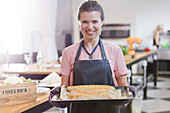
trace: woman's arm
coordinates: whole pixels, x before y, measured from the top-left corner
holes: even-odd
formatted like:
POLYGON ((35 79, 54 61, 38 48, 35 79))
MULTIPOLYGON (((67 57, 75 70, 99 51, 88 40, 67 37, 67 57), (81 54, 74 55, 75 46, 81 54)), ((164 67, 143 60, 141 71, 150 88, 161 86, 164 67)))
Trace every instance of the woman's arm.
POLYGON ((61 75, 61 87, 63 85, 68 86, 69 84, 69 77, 67 76, 61 75))
POLYGON ((63 51, 62 56, 61 67, 60 71, 61 79, 61 87, 62 85, 69 86, 69 78, 71 77, 69 77, 71 73, 71 58, 72 54, 68 53, 70 52, 70 48, 68 47, 69 48, 65 48, 63 51))
POLYGON ((121 75, 121 76, 117 78, 118 87, 119 86, 128 86, 127 75, 121 75))
POLYGON ((154 34, 155 44, 159 46, 160 45, 159 40, 159 33, 156 32, 155 36, 154 34))

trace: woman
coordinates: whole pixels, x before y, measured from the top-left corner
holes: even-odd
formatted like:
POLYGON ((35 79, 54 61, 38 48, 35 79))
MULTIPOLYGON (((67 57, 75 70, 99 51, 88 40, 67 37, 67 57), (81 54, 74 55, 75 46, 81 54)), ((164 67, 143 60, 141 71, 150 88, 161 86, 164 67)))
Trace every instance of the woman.
POLYGON ((160 34, 164 33, 163 32, 163 30, 161 26, 159 25, 158 24, 157 29, 154 35, 153 40, 153 45, 155 45, 158 49, 161 45, 160 42, 160 34))
MULTIPOLYGON (((91 84, 100 85, 123 86, 128 86, 127 80, 127 76, 126 75, 128 72, 125 62, 123 54, 120 47, 108 43, 100 39, 101 28, 103 24, 104 19, 104 15, 102 7, 95 1, 88 1, 81 4, 78 11, 78 19, 80 24, 80 28, 83 35, 83 39, 79 42, 72 45, 64 49, 62 57, 61 70, 60 74, 61 74, 62 81, 61 79, 61 85, 67 85, 65 86, 76 85, 93 85, 91 84)), ((70 109, 71 113, 119 113, 119 107, 115 105, 113 105, 109 103, 89 103, 87 104, 79 103, 77 104, 71 104, 70 109)))

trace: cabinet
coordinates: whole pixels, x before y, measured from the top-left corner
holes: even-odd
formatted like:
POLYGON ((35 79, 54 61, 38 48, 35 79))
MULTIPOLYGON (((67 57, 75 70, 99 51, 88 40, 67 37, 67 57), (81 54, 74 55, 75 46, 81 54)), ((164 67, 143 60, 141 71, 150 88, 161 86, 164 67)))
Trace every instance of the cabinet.
POLYGON ((160 75, 166 75, 164 74, 169 75, 170 73, 170 49, 160 49, 159 51, 158 49, 157 58, 157 74, 160 75))

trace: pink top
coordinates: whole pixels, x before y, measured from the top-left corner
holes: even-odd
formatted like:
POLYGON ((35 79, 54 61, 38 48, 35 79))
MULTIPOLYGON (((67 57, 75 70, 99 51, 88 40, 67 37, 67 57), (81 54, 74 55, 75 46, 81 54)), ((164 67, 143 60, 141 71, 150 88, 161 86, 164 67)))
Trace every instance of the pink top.
MULTIPOLYGON (((115 87, 116 86, 118 86, 116 79, 117 78, 122 75, 127 74, 128 72, 125 62, 123 54, 121 48, 119 46, 113 45, 107 42, 102 40, 103 44, 107 59, 109 60, 110 65, 112 73, 112 75, 115 87)), ((62 60, 60 74, 65 75, 63 76, 68 76, 70 78, 70 82, 69 85, 73 85, 73 68, 75 59, 80 43, 81 42, 78 42, 64 49, 62 56, 62 60)), ((102 56, 100 46, 98 46, 96 50, 93 54, 93 59, 91 60, 101 60, 102 58, 102 56)), ((79 57, 79 60, 89 60, 89 56, 83 48, 81 49, 81 53, 79 57)), ((91 53, 93 49, 88 49, 87 47, 87 51, 90 53, 91 53)))

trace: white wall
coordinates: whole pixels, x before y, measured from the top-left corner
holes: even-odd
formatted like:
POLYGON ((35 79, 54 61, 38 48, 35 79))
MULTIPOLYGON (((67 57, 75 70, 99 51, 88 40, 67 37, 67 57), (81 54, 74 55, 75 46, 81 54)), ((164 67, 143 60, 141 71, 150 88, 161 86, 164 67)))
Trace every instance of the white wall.
POLYGON ((44 55, 47 61, 58 59, 58 56, 56 42, 56 36, 55 29, 56 31, 56 26, 57 4, 58 0, 49 0, 51 1, 43 0, 25 0, 24 3, 24 14, 23 18, 24 22, 23 24, 24 28, 23 38, 24 36, 24 49, 23 47, 24 52, 35 52, 37 51, 39 46, 42 48, 44 55))
POLYGON ((72 4, 76 2, 73 0, 58 0, 58 4, 57 9, 58 10, 57 14, 56 29, 56 39, 58 50, 62 51, 65 47, 65 42, 66 34, 72 34, 73 30, 73 11, 72 4))
POLYGON ((7 53, 8 50, 8 53, 20 53, 22 52, 23 30, 23 1, 21 0, 0 0, 0 53, 7 53))
POLYGON ((71 33, 73 40, 72 38, 73 43, 78 41, 80 40, 79 37, 79 27, 77 17, 77 9, 81 2, 85 1, 83 0, 58 0, 58 6, 57 11, 58 9, 57 18, 56 29, 57 37, 56 35, 57 45, 58 48, 61 52, 65 47, 65 38, 67 33, 71 33))
MULTIPOLYGON (((153 34, 155 30, 157 25, 159 24, 163 25, 164 31, 166 34, 168 29, 169 31, 170 29, 170 13, 169 15, 170 9, 169 11, 170 0, 98 0, 103 7, 105 12, 105 23, 130 23, 131 25, 131 37, 139 37, 143 39, 142 46, 145 47, 152 47, 153 39, 153 34)), ((166 43, 168 39, 168 36, 164 36, 161 40, 161 43, 166 43)))
MULTIPOLYGON (((150 45, 149 44, 147 41, 148 38, 149 42, 153 42, 152 41, 153 34, 155 30, 157 25, 160 24, 162 25, 165 33, 166 34, 168 29, 169 31, 170 29, 170 13, 169 15, 170 8, 169 10, 170 1, 168 0, 155 0, 157 1, 152 0, 148 1, 147 4, 143 2, 145 2, 145 0, 144 1, 140 1, 139 4, 140 4, 146 7, 143 7, 140 5, 140 9, 139 7, 137 14, 137 35, 144 38, 144 44, 150 45)), ((167 43, 168 39, 169 40, 167 36, 165 35, 166 36, 162 36, 161 43, 167 43)), ((169 37, 170 39, 170 36, 169 37)))

